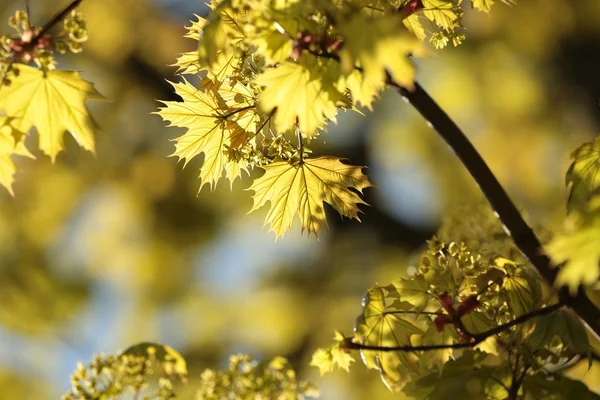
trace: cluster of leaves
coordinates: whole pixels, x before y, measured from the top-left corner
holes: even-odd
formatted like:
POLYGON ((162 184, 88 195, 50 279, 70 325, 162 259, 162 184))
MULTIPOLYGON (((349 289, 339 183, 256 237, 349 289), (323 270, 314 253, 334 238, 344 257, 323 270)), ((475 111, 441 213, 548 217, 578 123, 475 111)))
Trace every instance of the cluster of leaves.
POLYGON ((134 393, 137 398, 141 395, 148 399, 165 400, 174 398, 174 384, 179 381, 185 381, 187 374, 186 363, 182 356, 170 347, 154 343, 145 342, 130 347, 117 356, 111 355, 98 355, 87 367, 82 364, 78 365, 77 369, 71 376, 72 389, 61 398, 65 400, 120 399, 127 392, 134 393))
MULTIPOLYGON (((254 210, 271 202, 266 221, 277 236, 282 236, 292 225, 295 215, 299 216, 302 229, 314 234, 327 225, 323 202, 327 203, 344 216, 358 219, 358 205, 363 203, 359 195, 370 183, 359 167, 343 164, 337 157, 310 157, 309 142, 323 132, 328 121, 334 121, 339 110, 369 108, 388 82, 393 82, 408 88, 412 87, 415 70, 408 56, 424 54, 420 40, 425 38, 426 25, 438 30, 429 39, 440 48, 450 40, 457 44, 461 42, 460 24, 462 13, 462 0, 360 1, 325 2, 321 1, 224 0, 211 2, 212 11, 207 19, 199 17, 188 29, 187 37, 198 41, 198 50, 182 54, 176 63, 182 76, 193 75, 201 78, 197 86, 184 76, 181 83, 174 83, 175 92, 182 98, 182 102, 166 102, 157 113, 173 126, 186 128, 186 133, 175 140, 176 149, 173 155, 187 163, 196 156, 204 156, 200 171, 201 187, 207 185, 213 188, 222 177, 232 181, 257 166, 266 172, 249 187, 254 193, 254 210)), ((488 12, 493 1, 473 1, 474 8, 488 12)))
POLYGON ((591 142, 585 143, 572 153, 573 161, 566 175, 566 183, 570 188, 570 192, 567 205, 569 213, 565 221, 564 231, 554 237, 547 247, 549 253, 557 265, 563 265, 557 277, 557 284, 567 285, 574 294, 582 284, 588 287, 599 288, 600 272, 600 211, 600 136, 591 142))
POLYGON ((77 72, 55 70, 56 63, 53 56, 55 51, 60 53, 81 51, 83 42, 87 41, 87 31, 81 14, 74 10, 63 19, 61 31, 52 36, 44 32, 48 29, 30 26, 28 14, 21 10, 9 19, 9 25, 16 29, 17 37, 4 36, 0 37, 0 72, 2 77, 0 84, 0 182, 11 194, 16 168, 11 156, 16 155, 35 158, 25 146, 25 140, 34 127, 39 137, 39 149, 54 160, 63 148, 63 136, 66 131, 70 132, 81 147, 93 153, 95 148, 94 135, 97 125, 91 117, 85 103, 88 99, 100 99, 104 98, 94 89, 92 84, 82 79, 77 72), (27 64, 36 63, 35 67, 27 64))
MULTIPOLYGON (((551 312, 536 314, 543 306, 555 303, 536 271, 530 267, 502 257, 486 258, 470 251, 464 243, 446 242, 434 237, 428 244, 428 249, 421 257, 411 277, 395 281, 386 286, 375 285, 366 294, 351 337, 336 336, 336 341, 330 348, 317 350, 311 363, 319 367, 322 373, 330 371, 335 364, 347 371, 350 360, 348 350, 359 349, 365 366, 379 372, 384 383, 393 391, 401 390, 417 399, 428 399, 454 395, 458 398, 475 395, 479 398, 507 398, 513 386, 518 390, 538 391, 559 384, 555 376, 547 371, 549 366, 559 367, 589 354, 590 348, 585 329, 579 320, 566 310, 557 308, 551 312), (518 324, 511 322, 531 313, 531 317, 518 324), (533 381, 544 381, 543 385, 528 385, 533 381)), ((538 392, 530 398, 540 398, 538 392)))
MULTIPOLYGON (((155 343, 144 342, 130 347, 118 355, 97 356, 87 367, 80 363, 71 378, 72 389, 61 398, 65 400, 120 399, 127 393, 132 393, 135 398, 166 400, 176 398, 175 387, 177 382, 186 383, 187 369, 185 360, 178 352, 167 346, 155 343)), ((228 369, 222 371, 206 370, 202 373, 196 398, 199 400, 224 399, 244 400, 249 399, 264 399, 301 400, 308 397, 315 398, 319 395, 315 387, 306 381, 297 380, 295 372, 288 361, 281 357, 259 362, 251 356, 238 354, 230 356, 228 369)))
POLYGON ((300 400, 307 397, 316 398, 320 395, 313 385, 305 381, 297 380, 295 372, 288 361, 282 357, 276 357, 271 360, 258 362, 252 356, 238 354, 230 356, 228 369, 224 371, 205 370, 201 376, 200 388, 197 394, 197 400, 240 399, 265 399, 300 400))

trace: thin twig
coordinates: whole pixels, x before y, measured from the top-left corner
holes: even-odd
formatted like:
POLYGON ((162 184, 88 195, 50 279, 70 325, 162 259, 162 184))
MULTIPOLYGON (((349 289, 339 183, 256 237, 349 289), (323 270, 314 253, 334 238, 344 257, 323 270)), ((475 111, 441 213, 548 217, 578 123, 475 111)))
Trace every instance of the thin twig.
POLYGON ((27 24, 27 28, 30 29, 31 27, 31 17, 30 13, 29 0, 24 0, 24 3, 26 15, 27 21, 26 19, 27 24))
POLYGON ((401 352, 428 351, 448 349, 452 349, 471 348, 481 343, 491 336, 494 336, 515 326, 523 323, 533 318, 549 314, 564 306, 558 303, 522 315, 506 323, 481 333, 475 334, 469 334, 470 340, 466 342, 447 344, 432 345, 412 346, 375 346, 362 344, 353 342, 351 338, 347 338, 343 346, 345 349, 362 350, 368 350, 388 352, 401 352))
POLYGON ((35 45, 40 38, 57 23, 61 21, 65 17, 73 10, 80 5, 83 0, 74 0, 66 6, 52 17, 40 30, 32 40, 30 44, 35 45))
POLYGON ((304 153, 303 155, 304 150, 304 146, 303 141, 302 134, 299 128, 296 126, 298 142, 299 143, 299 147, 300 163, 302 164, 304 160, 304 153))

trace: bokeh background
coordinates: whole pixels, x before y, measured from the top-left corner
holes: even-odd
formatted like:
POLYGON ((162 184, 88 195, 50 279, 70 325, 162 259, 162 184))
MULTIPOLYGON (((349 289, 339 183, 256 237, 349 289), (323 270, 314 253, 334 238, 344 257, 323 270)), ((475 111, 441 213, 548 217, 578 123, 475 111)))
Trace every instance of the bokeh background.
MULTIPOLYGON (((85 0, 80 8, 87 20, 90 38, 82 55, 60 59, 60 68, 80 70, 109 101, 88 103, 103 130, 97 136, 97 156, 80 150, 72 138, 66 138, 67 151, 53 164, 40 153, 37 160, 19 158, 14 197, 0 189, 0 399, 57 399, 69 386, 69 375, 79 361, 88 362, 96 352, 112 353, 140 341, 158 341, 178 349, 187 359, 191 386, 204 368, 224 367, 229 353, 248 352, 260 358, 283 354, 293 362, 302 377, 315 381, 325 399, 398 399, 386 390, 375 372, 355 363, 351 375, 339 371, 321 378, 308 364, 313 350, 330 343, 334 328, 350 333, 364 293, 371 284, 387 282, 404 274, 415 253, 436 230, 449 208, 480 196, 475 185, 447 146, 412 108, 393 93, 385 94, 365 117, 348 111, 314 151, 339 156, 369 167, 368 173, 377 187, 369 190, 362 224, 331 215, 329 232, 313 237, 300 236, 299 225, 281 241, 262 227, 265 210, 246 215, 251 206, 247 179, 235 183, 232 192, 222 183, 213 194, 207 188, 198 194, 198 161, 182 169, 170 155, 175 148, 169 140, 183 132, 168 128, 154 112, 158 99, 172 99, 173 63, 178 53, 193 49, 194 42, 183 38, 184 26, 193 15, 207 12, 201 0, 85 0)), ((517 6, 495 5, 491 15, 468 12, 465 18, 468 39, 462 47, 430 50, 428 57, 418 60, 418 79, 467 133, 531 223, 551 229, 559 227, 564 214, 564 176, 571 151, 600 132, 600 0, 521 0, 517 6)), ((31 0, 32 21, 41 26, 66 0, 31 0)), ((22 6, 22 1, 0 0, 0 20, 4 21, 22 6)), ((600 391, 600 369, 596 366, 583 377, 600 391)))

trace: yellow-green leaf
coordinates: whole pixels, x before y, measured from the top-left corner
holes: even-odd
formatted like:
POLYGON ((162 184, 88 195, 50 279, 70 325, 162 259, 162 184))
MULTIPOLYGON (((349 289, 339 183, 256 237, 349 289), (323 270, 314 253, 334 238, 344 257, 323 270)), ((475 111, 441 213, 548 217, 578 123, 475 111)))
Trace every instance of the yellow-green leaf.
POLYGON ((564 232, 556 235, 546 247, 548 253, 556 265, 563 264, 558 274, 556 281, 556 285, 567 285, 572 293, 576 293, 580 285, 591 285, 600 280, 600 195, 591 201, 592 206, 597 202, 597 209, 583 216, 576 212, 568 216, 567 223, 570 227, 564 232))
POLYGON ((393 284, 400 295, 400 300, 411 303, 417 311, 423 311, 431 298, 429 287, 430 283, 426 281, 423 275, 416 275, 409 279, 403 279, 393 282, 393 284))
POLYGON ((572 153, 573 162, 570 166, 566 174, 566 184, 570 186, 570 192, 567 204, 568 210, 578 209, 580 210, 586 206, 592 196, 600 191, 600 135, 593 141, 582 145, 572 153))
POLYGON ((471 4, 473 8, 489 13, 494 3, 494 0, 472 0, 471 4))
POLYGON ((423 13, 425 17, 434 22, 439 26, 451 32, 458 25, 460 14, 460 7, 457 6, 453 0, 422 0, 424 7, 423 13))
POLYGON ((332 371, 335 365, 348 372, 351 363, 355 361, 349 351, 342 346, 345 341, 344 337, 340 332, 335 331, 334 339, 335 343, 327 349, 319 348, 313 355, 310 364, 312 366, 318 367, 321 375, 332 371))
POLYGON ((557 336, 560 340, 564 350, 568 350, 571 355, 582 354, 587 354, 590 348, 589 342, 585 328, 581 322, 567 310, 558 310, 545 316, 539 317, 535 320, 536 325, 535 329, 527 339, 527 343, 533 350, 553 346, 553 340, 557 336))
POLYGON ((369 108, 377 93, 386 85, 387 71, 395 82, 408 88, 412 87, 414 83, 415 68, 409 59, 409 54, 421 54, 422 50, 420 43, 401 23, 402 21, 399 16, 389 16, 370 19, 361 14, 357 14, 346 21, 340 24, 340 33, 345 37, 345 43, 340 53, 342 71, 346 75, 352 74, 356 67, 362 68, 363 73, 359 88, 348 85, 355 101, 369 108))
MULTIPOLYGON (((207 183, 214 191, 217 181, 222 177, 227 165, 227 179, 233 179, 240 175, 231 170, 232 166, 228 166, 229 158, 226 152, 228 148, 232 147, 232 135, 240 136, 240 130, 249 134, 255 134, 257 118, 251 92, 239 82, 231 87, 224 88, 218 96, 211 91, 204 91, 197 89, 185 79, 183 83, 174 83, 175 92, 182 98, 182 102, 167 101, 163 102, 166 107, 160 108, 157 113, 172 126, 187 128, 187 132, 175 140, 176 144, 176 149, 173 155, 184 161, 185 165, 193 158, 201 154, 204 154, 204 161, 200 170, 201 188, 207 183)), ((246 168, 244 164, 234 163, 242 168, 246 168)))
POLYGON ((291 228, 295 214, 299 215, 302 229, 315 234, 327 225, 323 201, 328 203, 342 215, 359 220, 358 215, 359 211, 358 204, 366 204, 351 188, 361 193, 364 188, 371 186, 366 175, 361 172, 363 167, 344 164, 334 157, 320 157, 313 159, 309 159, 286 162, 277 162, 264 166, 265 174, 254 182, 249 189, 254 191, 254 205, 251 212, 270 202, 270 208, 266 218, 266 223, 270 224, 271 230, 279 237, 291 228))
POLYGON ((265 88, 259 96, 259 105, 263 111, 270 112, 276 109, 274 120, 276 129, 282 133, 292 129, 297 124, 302 133, 309 137, 315 137, 318 130, 323 128, 327 119, 334 120, 337 113, 338 106, 344 106, 346 99, 333 83, 338 80, 332 77, 337 69, 336 61, 307 56, 301 58, 299 62, 282 62, 278 67, 269 69, 257 78, 257 83, 265 88))
MULTIPOLYGON (((363 312, 357 319, 355 325, 355 334, 361 344, 373 346, 388 347, 408 346, 413 345, 411 340, 413 336, 421 336, 425 333, 411 320, 403 318, 404 314, 395 305, 400 304, 395 302, 391 305, 386 305, 386 296, 383 288, 376 286, 368 291, 363 300, 363 312)), ((403 352, 362 350, 361 353, 363 361, 367 367, 379 370, 382 379, 390 390, 398 390, 403 383, 402 379, 412 371, 417 372, 419 359, 418 355, 412 352, 403 352)))
POLYGON ((519 267, 516 274, 507 275, 503 280, 502 285, 503 292, 506 297, 507 303, 511 312, 517 317, 532 311, 538 307, 539 303, 541 290, 539 281, 530 278, 525 269, 519 267))
POLYGON ((4 111, 8 117, 12 118, 11 123, 16 130, 27 134, 32 126, 36 128, 39 135, 39 148, 54 161, 56 156, 63 148, 63 136, 66 131, 70 132, 80 146, 94 153, 95 145, 93 132, 98 127, 91 117, 85 103, 89 99, 100 99, 104 98, 94 89, 92 84, 82 79, 77 72, 69 71, 55 71, 43 72, 35 68, 23 65, 18 65, 18 76, 14 78, 9 86, 1 86, 0 91, 0 109, 4 111))
POLYGON ((16 170, 16 167, 12 159, 12 155, 17 153, 17 149, 15 143, 15 138, 14 129, 9 124, 9 118, 0 115, 0 184, 6 188, 12 196, 14 193, 12 187, 16 170))

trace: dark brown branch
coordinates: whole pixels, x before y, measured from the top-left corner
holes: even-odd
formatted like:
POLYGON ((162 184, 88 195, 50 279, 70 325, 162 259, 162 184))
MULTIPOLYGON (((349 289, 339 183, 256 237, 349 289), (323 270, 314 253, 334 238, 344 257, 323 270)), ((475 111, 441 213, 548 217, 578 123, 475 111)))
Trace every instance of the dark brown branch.
POLYGON ((41 29, 32 40, 31 42, 34 46, 40 38, 57 23, 61 21, 65 17, 73 10, 80 5, 83 0, 74 0, 66 6, 51 18, 41 29))
POLYGON ((475 334, 469 334, 470 340, 466 342, 447 344, 432 345, 414 346, 401 346, 391 347, 366 345, 358 343, 352 342, 352 338, 346 338, 346 342, 343 345, 346 349, 361 350, 368 350, 389 352, 396 351, 401 352, 428 351, 448 349, 452 349, 471 348, 481 343, 491 336, 494 336, 515 326, 523 323, 533 318, 549 314, 564 306, 558 303, 522 315, 506 323, 481 333, 475 334))
MULTIPOLYGON (((456 124, 416 81, 413 90, 409 90, 398 84, 388 75, 387 84, 396 88, 401 95, 423 116, 454 151, 486 197, 497 214, 505 229, 519 249, 534 266, 550 286, 554 286, 559 267, 553 266, 550 259, 545 252, 540 241, 523 217, 493 173, 472 144, 456 124)), ((558 291, 560 301, 574 310, 596 337, 600 340, 600 310, 587 296, 582 287, 575 296, 569 295, 568 288, 564 287, 558 291)), ((339 55, 323 51, 308 51, 313 55, 339 61, 339 55)))
MULTIPOLYGON (((500 220, 518 248, 537 269, 540 274, 550 286, 554 285, 558 271, 552 264, 550 259, 546 254, 540 241, 533 231, 526 222, 495 176, 472 144, 460 129, 416 81, 414 90, 407 90, 390 79, 388 83, 396 88, 421 114, 443 138, 454 151, 470 174, 475 180, 497 214, 500 220)), ((600 310, 591 302, 582 289, 574 296, 570 296, 567 289, 563 288, 558 292, 561 302, 573 309, 595 334, 600 338, 600 310)))

